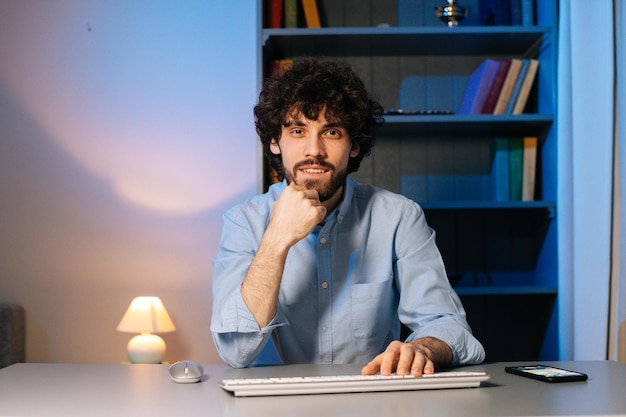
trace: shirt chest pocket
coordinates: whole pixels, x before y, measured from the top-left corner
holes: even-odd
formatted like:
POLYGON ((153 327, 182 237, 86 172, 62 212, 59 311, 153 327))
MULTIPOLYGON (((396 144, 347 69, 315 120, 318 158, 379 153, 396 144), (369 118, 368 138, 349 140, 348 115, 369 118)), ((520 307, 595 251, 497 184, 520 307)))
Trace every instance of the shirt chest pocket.
POLYGON ((393 281, 393 276, 391 275, 381 282, 374 282, 357 284, 353 284, 351 290, 351 324, 354 337, 360 339, 385 338, 388 334, 394 321, 397 320, 397 313, 398 296, 393 281))

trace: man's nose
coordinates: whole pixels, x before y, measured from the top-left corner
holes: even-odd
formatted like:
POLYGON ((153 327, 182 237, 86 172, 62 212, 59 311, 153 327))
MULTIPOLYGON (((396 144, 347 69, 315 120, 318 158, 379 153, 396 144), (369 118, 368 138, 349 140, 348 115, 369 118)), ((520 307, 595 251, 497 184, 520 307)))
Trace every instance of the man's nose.
POLYGON ((307 139, 305 151, 306 156, 324 156, 325 152, 324 145, 323 147, 323 142, 319 135, 312 133, 307 139))

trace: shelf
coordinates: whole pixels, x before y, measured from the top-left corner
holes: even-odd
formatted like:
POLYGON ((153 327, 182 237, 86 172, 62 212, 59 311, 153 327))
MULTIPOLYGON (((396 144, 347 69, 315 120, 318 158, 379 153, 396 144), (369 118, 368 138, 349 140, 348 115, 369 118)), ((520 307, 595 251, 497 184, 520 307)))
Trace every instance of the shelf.
POLYGON ((327 28, 313 29, 302 28, 292 29, 263 29, 264 49, 267 59, 276 59, 301 56, 401 56, 420 55, 439 56, 462 55, 503 55, 532 56, 536 54, 546 35, 551 34, 552 30, 548 27, 502 26, 480 26, 451 28, 443 27, 380 27, 327 28))
POLYGON ((526 210, 530 209, 545 210, 552 212, 556 210, 556 203, 553 201, 443 201, 439 202, 419 202, 420 206, 426 210, 465 210, 469 209, 480 210, 517 210, 522 209, 526 210))
POLYGON ((359 181, 401 193, 418 202, 425 212, 428 224, 436 233, 436 241, 447 270, 456 272, 447 277, 463 301, 469 323, 488 353, 487 360, 534 360, 558 358, 558 325, 555 308, 559 284, 559 263, 556 191, 556 166, 559 153, 557 130, 556 87, 558 3, 554 1, 534 1, 536 26, 418 26, 366 27, 371 21, 397 22, 397 1, 364 2, 355 14, 352 0, 320 0, 331 26, 316 29, 300 28, 262 29, 260 50, 264 70, 268 72, 274 68, 274 60, 297 59, 308 56, 337 58, 348 63, 357 70, 371 93, 389 112, 377 134, 373 156, 355 176, 359 181), (467 114, 445 113, 457 111, 474 70, 486 57, 496 60, 534 58, 540 61, 540 67, 529 95, 525 113, 517 115, 467 114), (537 201, 490 201, 494 187, 492 168, 494 138, 538 137, 536 184, 537 201))
POLYGON ((466 296, 499 295, 544 295, 557 296, 557 287, 539 286, 481 286, 469 287, 459 286, 461 287, 453 287, 459 296, 466 296))
POLYGON ((448 135, 452 134, 473 135, 502 135, 506 136, 535 135, 540 132, 549 130, 553 122, 553 115, 547 114, 524 114, 520 115, 388 115, 384 116, 385 123, 380 132, 385 135, 394 134, 409 134, 413 136, 417 133, 432 135, 448 135))

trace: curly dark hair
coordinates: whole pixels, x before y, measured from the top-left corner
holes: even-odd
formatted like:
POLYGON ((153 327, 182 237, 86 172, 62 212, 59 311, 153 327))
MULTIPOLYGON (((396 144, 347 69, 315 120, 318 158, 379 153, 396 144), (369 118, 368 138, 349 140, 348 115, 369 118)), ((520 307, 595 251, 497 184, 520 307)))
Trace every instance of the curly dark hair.
POLYGON ((263 151, 279 180, 284 179, 284 169, 281 155, 273 154, 270 150, 270 144, 273 138, 278 144, 282 130, 290 114, 300 113, 309 120, 316 120, 320 112, 324 110, 326 119, 340 122, 349 135, 353 144, 358 144, 361 152, 355 157, 349 159, 347 173, 357 171, 364 156, 369 155, 374 144, 374 136, 377 129, 384 123, 383 114, 383 107, 369 96, 364 84, 348 64, 324 58, 318 59, 307 58, 297 61, 289 68, 268 78, 260 94, 258 104, 254 107, 255 127, 263 146, 263 151))

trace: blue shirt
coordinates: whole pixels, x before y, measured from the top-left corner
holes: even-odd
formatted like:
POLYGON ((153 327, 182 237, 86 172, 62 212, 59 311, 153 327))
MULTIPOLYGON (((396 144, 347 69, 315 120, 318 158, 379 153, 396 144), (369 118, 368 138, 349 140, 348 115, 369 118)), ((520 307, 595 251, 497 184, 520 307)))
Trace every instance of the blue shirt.
POLYGON ((385 349, 390 342, 399 339, 402 322, 412 331, 407 341, 428 336, 435 337, 447 343, 453 351, 453 365, 481 363, 485 357, 483 347, 472 335, 462 304, 449 283, 441 256, 435 242, 435 233, 428 226, 420 205, 405 197, 373 186, 358 183, 348 176, 341 204, 328 215, 323 226, 317 226, 312 233, 289 250, 282 278, 276 315, 268 326, 260 328, 242 298, 240 288, 267 226, 273 205, 286 186, 285 182, 271 186, 267 193, 257 196, 225 213, 220 248, 213 262, 213 308, 211 331, 218 351, 223 360, 233 367, 247 367, 256 359, 271 337, 284 363, 341 363, 366 364, 385 349))

